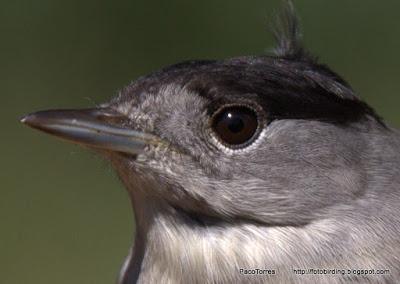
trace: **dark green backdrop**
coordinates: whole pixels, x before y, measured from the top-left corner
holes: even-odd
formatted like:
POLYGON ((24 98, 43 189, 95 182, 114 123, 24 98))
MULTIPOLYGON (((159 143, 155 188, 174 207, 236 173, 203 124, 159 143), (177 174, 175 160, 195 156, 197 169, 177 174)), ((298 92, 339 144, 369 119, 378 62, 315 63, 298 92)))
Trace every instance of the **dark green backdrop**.
MULTIPOLYGON (((0 255, 0 283, 113 283, 130 244, 134 228, 129 202, 124 190, 110 167, 92 154, 22 126, 18 122, 19 117, 28 112, 48 108, 92 106, 115 95, 119 88, 143 74, 181 60, 197 58, 220 58, 249 54, 259 54, 273 45, 272 38, 266 31, 267 18, 279 5, 279 1, 256 0, 250 1, 215 0, 187 1, 180 0, 156 1, 132 0, 128 1, 28 0, 1 0, 0 19, 0 64, 1 126, 0 255)), ((304 26, 306 46, 346 78, 363 98, 393 125, 400 125, 399 105, 400 32, 399 1, 388 1, 360 0, 310 0, 296 2, 304 26)))

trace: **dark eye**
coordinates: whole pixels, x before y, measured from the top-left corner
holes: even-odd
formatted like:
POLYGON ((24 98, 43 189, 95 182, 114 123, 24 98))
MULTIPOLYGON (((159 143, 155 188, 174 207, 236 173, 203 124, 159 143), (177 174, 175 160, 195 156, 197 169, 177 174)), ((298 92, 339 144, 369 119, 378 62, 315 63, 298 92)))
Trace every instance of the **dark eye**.
POLYGON ((257 114, 251 109, 247 107, 243 106, 229 106, 221 109, 213 116, 212 123, 212 127, 214 131, 222 142, 227 145, 236 148, 239 146, 244 146, 248 143, 252 142, 252 140, 255 135, 258 128, 258 121, 257 114))

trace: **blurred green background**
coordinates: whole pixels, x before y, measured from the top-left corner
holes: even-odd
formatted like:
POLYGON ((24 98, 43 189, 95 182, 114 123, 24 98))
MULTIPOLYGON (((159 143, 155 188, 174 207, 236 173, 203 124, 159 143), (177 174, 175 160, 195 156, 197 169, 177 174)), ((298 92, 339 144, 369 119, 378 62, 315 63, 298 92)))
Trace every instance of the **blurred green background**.
MULTIPOLYGON (((122 87, 139 76, 166 65, 187 59, 202 58, 221 58, 250 54, 259 54, 273 46, 272 36, 266 30, 268 19, 280 5, 280 1, 255 0, 251 1, 214 0, 192 1, 175 0, 163 1, 125 0, 107 1, 1 0, 0 19, 0 59, 1 129, 0 240, 0 283, 114 283, 123 259, 128 251, 133 233, 133 219, 127 195, 110 167, 94 154, 22 126, 17 120, 23 114, 42 109, 68 107, 89 107, 109 99, 122 87)), ((369 103, 394 126, 400 126, 399 97, 400 38, 399 1, 349 0, 311 0, 295 2, 303 23, 306 46, 350 82, 361 97, 369 103)))

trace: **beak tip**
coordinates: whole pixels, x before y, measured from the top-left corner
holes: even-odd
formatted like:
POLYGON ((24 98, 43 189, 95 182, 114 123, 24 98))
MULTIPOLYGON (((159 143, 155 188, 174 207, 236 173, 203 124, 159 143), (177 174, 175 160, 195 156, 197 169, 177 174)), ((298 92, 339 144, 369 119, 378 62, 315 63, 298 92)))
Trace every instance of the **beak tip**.
POLYGON ((24 116, 20 118, 20 122, 23 124, 28 124, 29 122, 29 116, 31 115, 24 115, 24 116))
POLYGON ((20 122, 25 125, 32 126, 33 126, 35 118, 35 115, 33 114, 27 114, 29 115, 24 115, 21 119, 20 117, 20 122))

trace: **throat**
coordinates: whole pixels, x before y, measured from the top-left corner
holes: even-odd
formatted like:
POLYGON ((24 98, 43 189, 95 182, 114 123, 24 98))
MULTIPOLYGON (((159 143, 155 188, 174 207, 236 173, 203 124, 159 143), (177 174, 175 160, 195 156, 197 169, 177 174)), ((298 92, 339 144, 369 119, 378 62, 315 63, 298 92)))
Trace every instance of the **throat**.
POLYGON ((133 250, 124 267, 121 274, 121 284, 140 283, 203 283, 206 278, 209 283, 240 283, 244 279, 239 269, 273 269, 281 273, 289 267, 299 267, 312 260, 319 262, 319 249, 315 249, 315 244, 328 241, 332 234, 326 234, 325 229, 326 224, 311 224, 304 227, 270 227, 254 223, 240 222, 228 222, 201 214, 197 214, 173 207, 164 201, 136 196, 133 201, 136 223, 136 237, 133 250))
POLYGON ((216 218, 183 210, 172 206, 164 202, 135 196, 133 201, 136 223, 136 237, 133 250, 124 267, 121 274, 121 284, 137 283, 202 283, 206 278, 213 282, 235 283, 241 276, 239 272, 240 268, 263 268, 265 264, 265 232, 263 227, 252 224, 231 224, 216 218))

